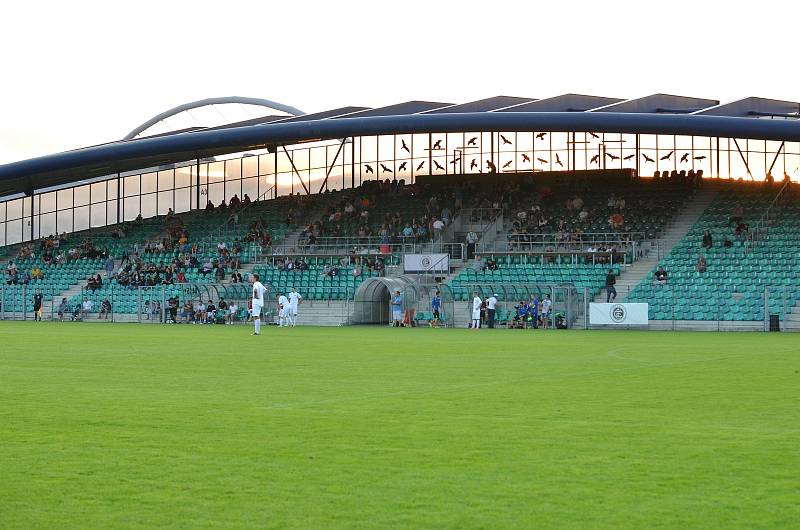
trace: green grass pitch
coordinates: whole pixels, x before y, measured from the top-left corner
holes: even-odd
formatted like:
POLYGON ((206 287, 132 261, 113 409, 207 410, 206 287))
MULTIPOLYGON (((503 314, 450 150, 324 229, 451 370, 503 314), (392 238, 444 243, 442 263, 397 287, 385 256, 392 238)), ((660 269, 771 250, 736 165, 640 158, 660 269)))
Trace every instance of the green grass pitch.
POLYGON ((0 326, 0 528, 466 528, 707 529, 800 528, 800 336, 788 334, 750 334, 355 328, 268 328, 257 338, 244 326, 165 326, 2 322, 0 326))

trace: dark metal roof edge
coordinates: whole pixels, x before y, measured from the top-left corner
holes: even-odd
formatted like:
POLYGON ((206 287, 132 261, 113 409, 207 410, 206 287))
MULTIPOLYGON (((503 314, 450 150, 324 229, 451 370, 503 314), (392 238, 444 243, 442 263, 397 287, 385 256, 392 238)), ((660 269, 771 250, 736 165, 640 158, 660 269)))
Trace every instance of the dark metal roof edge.
POLYGON ((800 141, 800 122, 784 120, 763 120, 735 117, 630 113, 584 113, 552 112, 424 114, 339 119, 280 124, 266 124, 212 131, 203 131, 104 145, 0 165, 0 181, 19 180, 35 187, 48 184, 35 180, 59 177, 81 171, 84 179, 100 174, 132 169, 138 162, 148 168, 155 157, 159 163, 175 162, 217 154, 223 154, 264 148, 269 145, 298 143, 310 139, 339 139, 351 136, 367 136, 387 134, 436 133, 472 131, 588 131, 617 133, 670 134, 794 141, 800 141))

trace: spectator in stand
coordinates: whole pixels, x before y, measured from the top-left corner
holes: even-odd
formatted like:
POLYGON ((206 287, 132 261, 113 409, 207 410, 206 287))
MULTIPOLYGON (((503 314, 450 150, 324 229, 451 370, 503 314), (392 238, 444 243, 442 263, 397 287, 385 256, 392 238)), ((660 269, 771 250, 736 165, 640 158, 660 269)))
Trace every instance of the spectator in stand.
POLYGON ((194 318, 194 309, 192 304, 190 300, 186 299, 183 305, 183 308, 181 314, 183 318, 185 323, 193 322, 194 318))
POLYGON ((93 311, 93 302, 87 298, 84 298, 82 303, 80 307, 81 314, 81 318, 84 318, 93 311))
POLYGON ((233 324, 235 320, 238 311, 238 307, 235 301, 234 301, 229 304, 228 312, 226 316, 227 324, 233 324))
POLYGON ((611 303, 615 300, 617 296, 617 292, 615 288, 616 280, 616 276, 614 273, 613 269, 609 269, 606 277, 605 284, 605 288, 607 292, 607 303, 611 303))
POLYGON ((745 239, 746 240, 749 228, 747 224, 742 221, 740 221, 737 225, 734 231, 734 234, 736 238, 740 243, 744 244, 745 239))
POLYGON ((733 209, 728 221, 728 227, 732 226, 736 226, 740 224, 743 220, 744 213, 744 209, 741 204, 737 204, 733 209))
POLYGON ((107 319, 111 311, 112 307, 110 302, 108 299, 104 299, 101 303, 101 307, 98 315, 98 319, 107 319))
POLYGON ((705 257, 701 255, 701 257, 700 255, 696 264, 696 272, 700 273, 704 273, 707 269, 705 257))
POLYGON ((465 240, 467 245, 467 259, 472 259, 475 255, 476 245, 478 241, 478 236, 473 230, 466 234, 465 240))
POLYGON ((58 307, 57 312, 57 316, 58 314, 59 321, 63 321, 64 317, 64 314, 68 312, 69 310, 69 306, 66 298, 62 298, 62 300, 58 307))
POLYGON ((35 265, 31 270, 31 278, 34 280, 40 280, 44 278, 44 275, 42 269, 37 265, 35 265))
POLYGON ((492 259, 491 258, 487 258, 486 264, 485 269, 486 267, 486 270, 494 271, 498 270, 498 266, 496 262, 492 259))
POLYGON ((208 258, 201 268, 198 270, 203 276, 205 278, 207 274, 211 273, 215 270, 214 269, 212 262, 210 258, 208 258))
POLYGON ((225 270, 221 263, 217 268, 215 274, 215 279, 217 282, 221 282, 225 280, 225 270))
POLYGON ((711 234, 709 230, 705 229, 702 239, 702 247, 707 249, 711 249, 713 245, 713 239, 711 234))
POLYGON ((18 270, 16 266, 13 261, 10 261, 6 268, 6 282, 8 285, 17 284, 18 282, 18 270))
POLYGON ((242 205, 245 206, 249 205, 251 202, 251 200, 248 194, 245 193, 242 201, 242 205))
POLYGON ((215 321, 217 308, 211 299, 207 305, 206 310, 206 323, 214 323, 215 321))
POLYGON ((207 309, 201 297, 194 306, 194 322, 197 323, 201 323, 201 324, 205 322, 207 317, 207 309))
POLYGON ((666 285, 668 280, 668 275, 666 271, 660 266, 654 274, 654 285, 666 285))

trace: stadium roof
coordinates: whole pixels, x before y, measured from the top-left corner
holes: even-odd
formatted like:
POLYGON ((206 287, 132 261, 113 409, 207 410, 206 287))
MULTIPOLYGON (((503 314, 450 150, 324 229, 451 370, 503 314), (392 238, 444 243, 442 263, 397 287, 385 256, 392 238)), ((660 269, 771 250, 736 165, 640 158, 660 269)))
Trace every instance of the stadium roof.
MULTIPOLYGON (((566 94, 544 99, 498 96, 460 104, 420 101, 410 101, 378 108, 344 107, 312 114, 289 116, 268 116, 211 128, 192 128, 154 136, 119 141, 12 163, 0 166, 0 197, 94 178, 192 160, 313 140, 339 139, 354 136, 475 131, 587 131, 616 133, 668 134, 792 141, 800 141, 800 103, 751 97, 721 105, 716 100, 659 94, 629 100, 574 94, 566 94)), ((303 114, 292 107, 260 99, 267 106, 293 114, 303 114)), ((218 101, 232 98, 213 98, 205 101, 218 101)), ((195 107, 203 101, 184 105, 195 107)), ((175 109, 161 115, 174 115, 175 109)), ((144 123, 154 123, 158 116, 144 123)))

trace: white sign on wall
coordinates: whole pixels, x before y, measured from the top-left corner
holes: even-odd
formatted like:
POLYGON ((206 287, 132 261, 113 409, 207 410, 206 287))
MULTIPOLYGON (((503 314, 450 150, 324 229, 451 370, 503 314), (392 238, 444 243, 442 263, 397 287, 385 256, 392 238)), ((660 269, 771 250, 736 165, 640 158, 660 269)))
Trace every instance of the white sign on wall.
POLYGON ((404 273, 440 272, 445 273, 449 273, 449 259, 448 254, 404 254, 404 273))
POLYGON ((648 303, 590 303, 589 312, 589 318, 590 324, 611 325, 648 325, 648 303))

